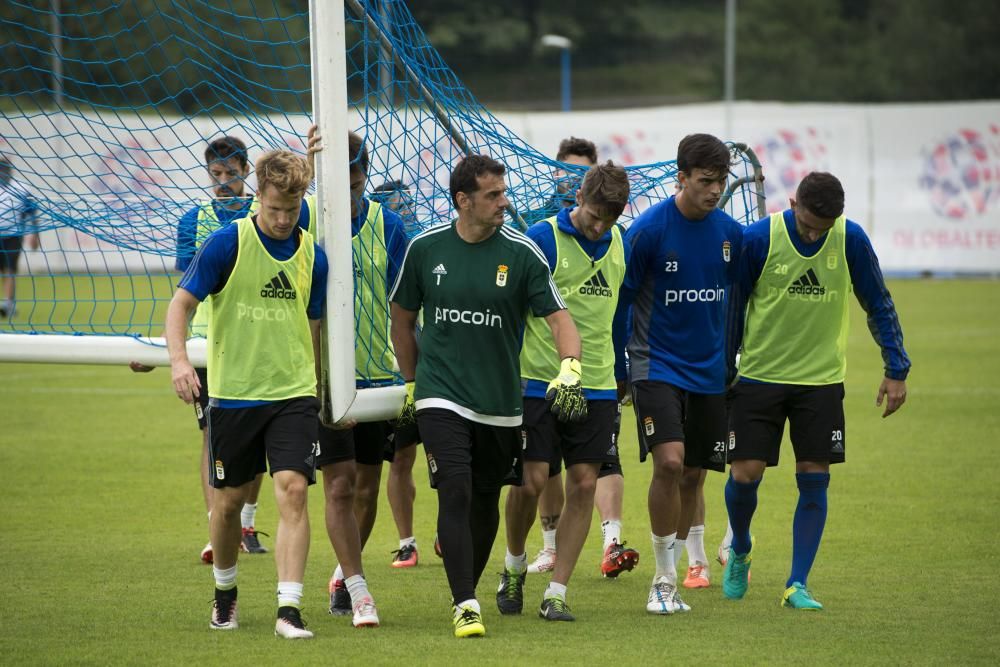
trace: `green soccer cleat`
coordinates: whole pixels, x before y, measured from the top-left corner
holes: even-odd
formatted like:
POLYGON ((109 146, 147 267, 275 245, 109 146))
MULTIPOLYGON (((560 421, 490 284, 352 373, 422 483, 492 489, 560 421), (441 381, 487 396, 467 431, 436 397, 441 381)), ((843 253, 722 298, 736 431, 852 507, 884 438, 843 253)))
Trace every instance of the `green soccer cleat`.
POLYGON ((738 556, 731 547, 730 549, 723 576, 723 582, 722 587, 724 596, 729 599, 738 600, 743 598, 748 588, 751 559, 751 552, 738 556))
POLYGON ((823 605, 814 599, 811 594, 804 585, 798 582, 794 582, 786 590, 783 595, 782 602, 782 606, 794 609, 819 611, 823 609, 823 605))

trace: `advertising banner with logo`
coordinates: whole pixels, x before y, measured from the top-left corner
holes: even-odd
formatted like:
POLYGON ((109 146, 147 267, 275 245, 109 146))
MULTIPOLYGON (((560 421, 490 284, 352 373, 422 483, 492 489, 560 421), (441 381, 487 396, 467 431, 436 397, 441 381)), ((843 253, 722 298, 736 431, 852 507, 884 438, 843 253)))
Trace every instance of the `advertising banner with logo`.
POLYGON ((1000 105, 993 103, 970 103, 963 105, 926 105, 871 107, 872 177, 874 188, 871 235, 883 266, 896 271, 1000 272, 1000 105))

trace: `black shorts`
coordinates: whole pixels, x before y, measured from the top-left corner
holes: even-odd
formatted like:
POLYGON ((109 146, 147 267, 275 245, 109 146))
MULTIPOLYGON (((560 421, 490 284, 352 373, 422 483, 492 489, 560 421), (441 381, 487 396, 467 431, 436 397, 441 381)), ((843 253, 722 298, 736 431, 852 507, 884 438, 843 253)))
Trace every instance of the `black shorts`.
MULTIPOLYGON (((623 476, 623 470, 621 466, 620 460, 616 454, 615 462, 604 462, 599 469, 598 478, 614 475, 618 475, 623 476)), ((549 475, 550 479, 562 473, 562 462, 561 457, 556 456, 554 460, 550 461, 549 475)))
POLYGON ((727 427, 726 394, 701 394, 687 391, 666 383, 653 381, 633 382, 632 389, 640 451, 640 461, 644 461, 654 446, 666 442, 682 442, 684 446, 684 467, 700 468, 722 472, 725 468, 725 459, 727 427))
POLYGON ((427 456, 432 489, 436 487, 440 480, 457 475, 471 475, 473 490, 485 493, 498 491, 504 485, 520 485, 522 477, 523 443, 520 427, 493 426, 471 421, 449 410, 440 408, 430 408, 417 411, 417 420, 427 456))
POLYGON ((196 368, 195 370, 200 383, 200 392, 198 398, 194 400, 193 406, 199 427, 202 431, 208 427, 208 412, 209 400, 207 376, 207 369, 203 368, 196 368))
POLYGON ((588 402, 588 415, 583 422, 560 422, 550 410, 550 404, 543 398, 524 398, 523 403, 523 417, 522 432, 525 445, 524 460, 548 462, 551 470, 552 460, 557 457, 564 460, 567 468, 578 463, 614 463, 617 450, 615 423, 620 419, 618 404, 616 400, 597 400, 588 402))
POLYGON ((302 473, 312 485, 315 481, 315 454, 318 447, 318 400, 313 397, 299 397, 250 408, 221 408, 213 405, 208 412, 210 447, 210 478, 214 488, 242 486, 269 468, 272 476, 275 472, 290 470, 302 473))
POLYGON ((730 419, 729 460, 759 460, 776 467, 786 419, 789 424, 790 436, 797 462, 817 462, 840 463, 845 461, 845 418, 843 406, 844 388, 843 383, 817 386, 739 382, 730 391, 730 419))
POLYGON ((0 273, 5 274, 16 274, 22 249, 22 236, 0 237, 0 273))
POLYGON ((327 464, 353 460, 362 465, 381 466, 383 461, 393 461, 396 450, 415 445, 419 442, 419 435, 415 424, 405 427, 398 427, 391 421, 362 422, 350 429, 333 429, 320 424, 319 430, 320 452, 317 456, 316 467, 320 468, 327 464))

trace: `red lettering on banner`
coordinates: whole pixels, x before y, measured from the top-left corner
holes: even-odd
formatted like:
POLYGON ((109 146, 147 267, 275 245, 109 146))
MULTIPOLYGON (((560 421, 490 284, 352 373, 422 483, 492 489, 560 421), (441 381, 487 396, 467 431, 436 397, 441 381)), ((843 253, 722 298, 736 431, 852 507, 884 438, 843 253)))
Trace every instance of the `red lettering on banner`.
POLYGON ((895 230, 893 234, 893 244, 898 247, 909 248, 914 247, 915 241, 915 233, 911 230, 895 230))
MULTIPOLYGON (((922 248, 969 249, 982 249, 993 250, 1000 249, 1000 230, 988 229, 966 230, 941 229, 923 230, 919 240, 922 248)), ((897 232, 894 239, 897 245, 902 245, 899 241, 898 236, 906 232, 897 232)))

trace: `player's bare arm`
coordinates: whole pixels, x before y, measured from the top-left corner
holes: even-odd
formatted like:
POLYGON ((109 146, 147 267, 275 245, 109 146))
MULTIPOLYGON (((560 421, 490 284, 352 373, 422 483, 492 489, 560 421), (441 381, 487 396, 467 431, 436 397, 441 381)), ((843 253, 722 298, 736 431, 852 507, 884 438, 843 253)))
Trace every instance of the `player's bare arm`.
POLYGON ((551 330, 560 359, 572 358, 581 360, 582 348, 581 340, 577 329, 568 310, 564 309, 553 312, 544 318, 551 330))
POLYGON ((896 412, 902 406, 906 399, 906 383, 902 380, 896 380, 886 377, 883 380, 879 388, 876 401, 876 406, 881 407, 885 399, 885 408, 882 417, 885 418, 896 412))
POLYGON ((200 394, 201 386, 195 370, 189 360, 186 348, 187 332, 190 320, 199 303, 195 296, 183 288, 178 288, 168 307, 165 329, 165 334, 170 361, 173 386, 179 398, 190 405, 200 394))
POLYGON ((414 381, 418 354, 415 329, 418 313, 404 308, 395 303, 391 303, 391 327, 390 334, 401 375, 406 382, 414 381))

